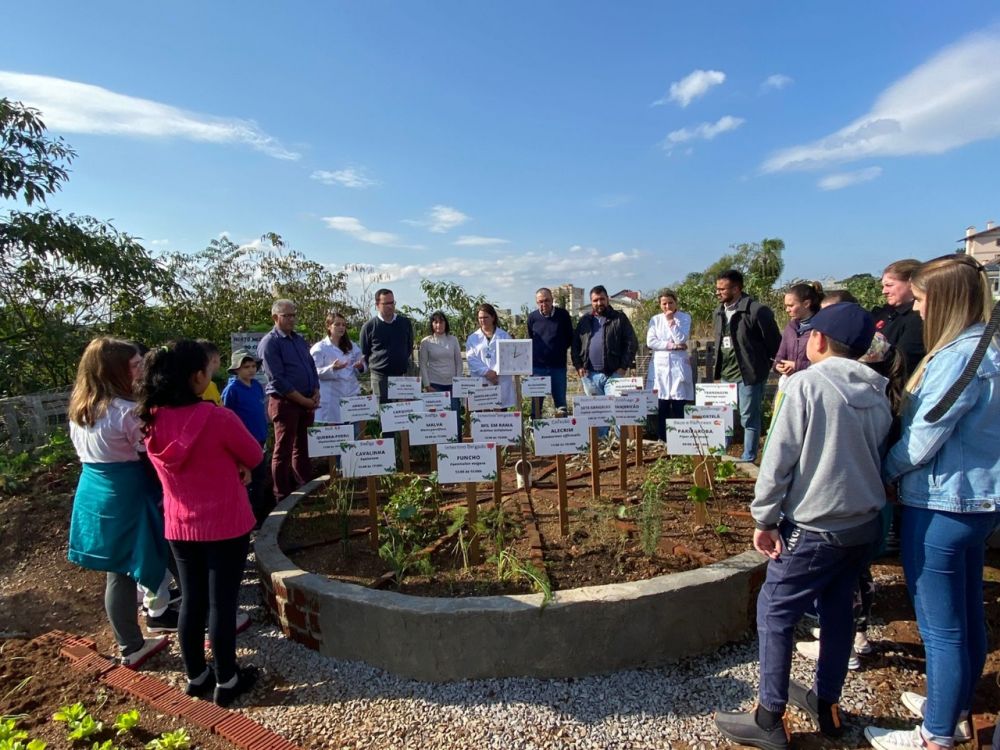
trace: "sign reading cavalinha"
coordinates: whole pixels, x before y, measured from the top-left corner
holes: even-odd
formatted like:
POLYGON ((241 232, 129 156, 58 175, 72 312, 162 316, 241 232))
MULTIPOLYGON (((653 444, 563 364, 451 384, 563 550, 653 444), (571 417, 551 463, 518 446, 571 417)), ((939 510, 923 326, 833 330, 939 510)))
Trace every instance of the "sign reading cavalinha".
POLYGON ((394 439, 381 438, 373 440, 364 440, 344 443, 341 447, 341 471, 345 477, 358 477, 377 476, 391 474, 396 470, 394 439))

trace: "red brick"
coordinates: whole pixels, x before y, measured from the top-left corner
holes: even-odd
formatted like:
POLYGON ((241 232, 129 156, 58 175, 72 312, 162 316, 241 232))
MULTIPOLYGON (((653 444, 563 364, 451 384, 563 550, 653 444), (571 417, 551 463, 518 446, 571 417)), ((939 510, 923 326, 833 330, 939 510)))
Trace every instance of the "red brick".
POLYGON ((250 748, 252 744, 268 737, 276 737, 271 731, 244 716, 237 714, 232 715, 217 725, 213 731, 226 739, 242 748, 250 748))
POLYGON ((198 700, 190 703, 179 715, 194 724, 208 731, 214 731, 219 724, 231 717, 232 713, 209 702, 198 700))
POLYGON ((307 629, 307 624, 306 617, 303 611, 294 606, 289 606, 285 608, 284 616, 290 624, 302 629, 307 629))
POLYGON ((60 656, 74 663, 90 655, 96 653, 91 649, 81 644, 73 644, 71 645, 63 645, 60 651, 60 656))
POLYGON ((96 642, 88 638, 73 636, 71 636, 64 640, 62 645, 66 647, 78 645, 83 646, 91 650, 96 651, 96 642))
POLYGON ((114 669, 116 665, 110 660, 96 653, 91 652, 89 655, 71 664, 72 668, 77 671, 82 671, 86 676, 96 679, 100 677, 114 669))
POLYGON ((175 688, 170 688, 167 692, 149 701, 150 706, 160 712, 172 716, 181 716, 195 701, 179 690, 175 688))
POLYGON ((163 682, 155 678, 148 675, 138 675, 138 678, 130 683, 125 685, 123 689, 129 693, 148 702, 167 693, 172 688, 163 682))
POLYGON ((120 666, 116 666, 101 677, 101 681, 109 685, 123 689, 126 684, 130 684, 138 676, 136 672, 125 667, 120 666))
POLYGON ((293 629, 286 633, 290 638, 302 644, 311 649, 319 651, 320 646, 320 642, 312 635, 308 633, 293 629))

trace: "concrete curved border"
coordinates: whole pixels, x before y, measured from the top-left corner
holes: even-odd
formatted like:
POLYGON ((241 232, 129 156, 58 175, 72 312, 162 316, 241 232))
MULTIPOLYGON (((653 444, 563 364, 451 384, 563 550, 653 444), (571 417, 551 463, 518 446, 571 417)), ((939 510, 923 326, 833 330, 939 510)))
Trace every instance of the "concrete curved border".
POLYGON ((364 662, 413 679, 436 681, 509 676, 568 677, 665 664, 685 657, 710 652, 745 635, 754 621, 756 594, 764 578, 765 561, 753 550, 707 567, 638 582, 596 586, 557 592, 555 600, 542 609, 542 595, 436 598, 411 596, 340 582, 298 569, 281 551, 276 540, 287 515, 303 497, 322 485, 327 478, 321 476, 284 500, 266 520, 255 541, 256 561, 269 610, 286 634, 327 656, 364 662))

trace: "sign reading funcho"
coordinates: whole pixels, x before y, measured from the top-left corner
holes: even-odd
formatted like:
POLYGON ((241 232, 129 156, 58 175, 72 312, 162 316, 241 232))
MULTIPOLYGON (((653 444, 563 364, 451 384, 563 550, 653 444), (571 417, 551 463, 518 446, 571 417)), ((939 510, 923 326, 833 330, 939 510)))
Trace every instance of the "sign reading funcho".
POLYGON ((457 483, 487 481, 494 481, 497 476, 496 447, 495 443, 452 443, 438 446, 438 480, 442 483, 457 483))

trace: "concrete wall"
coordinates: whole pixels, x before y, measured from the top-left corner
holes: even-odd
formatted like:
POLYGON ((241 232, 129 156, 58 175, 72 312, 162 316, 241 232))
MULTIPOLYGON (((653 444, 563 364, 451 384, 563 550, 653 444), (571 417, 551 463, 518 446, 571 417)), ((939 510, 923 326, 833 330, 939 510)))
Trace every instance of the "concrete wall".
POLYGON ((658 665, 714 650, 745 635, 753 624, 756 595, 764 576, 765 563, 759 553, 749 552, 701 569, 633 583, 598 586, 558 592, 554 601, 543 608, 541 595, 446 598, 416 597, 339 582, 299 570, 278 548, 277 535, 286 516, 302 496, 320 485, 322 477, 286 499, 265 523, 256 540, 256 559, 268 607, 286 635, 324 654, 348 660, 360 660, 404 676, 430 681, 509 676, 565 677, 658 665))

